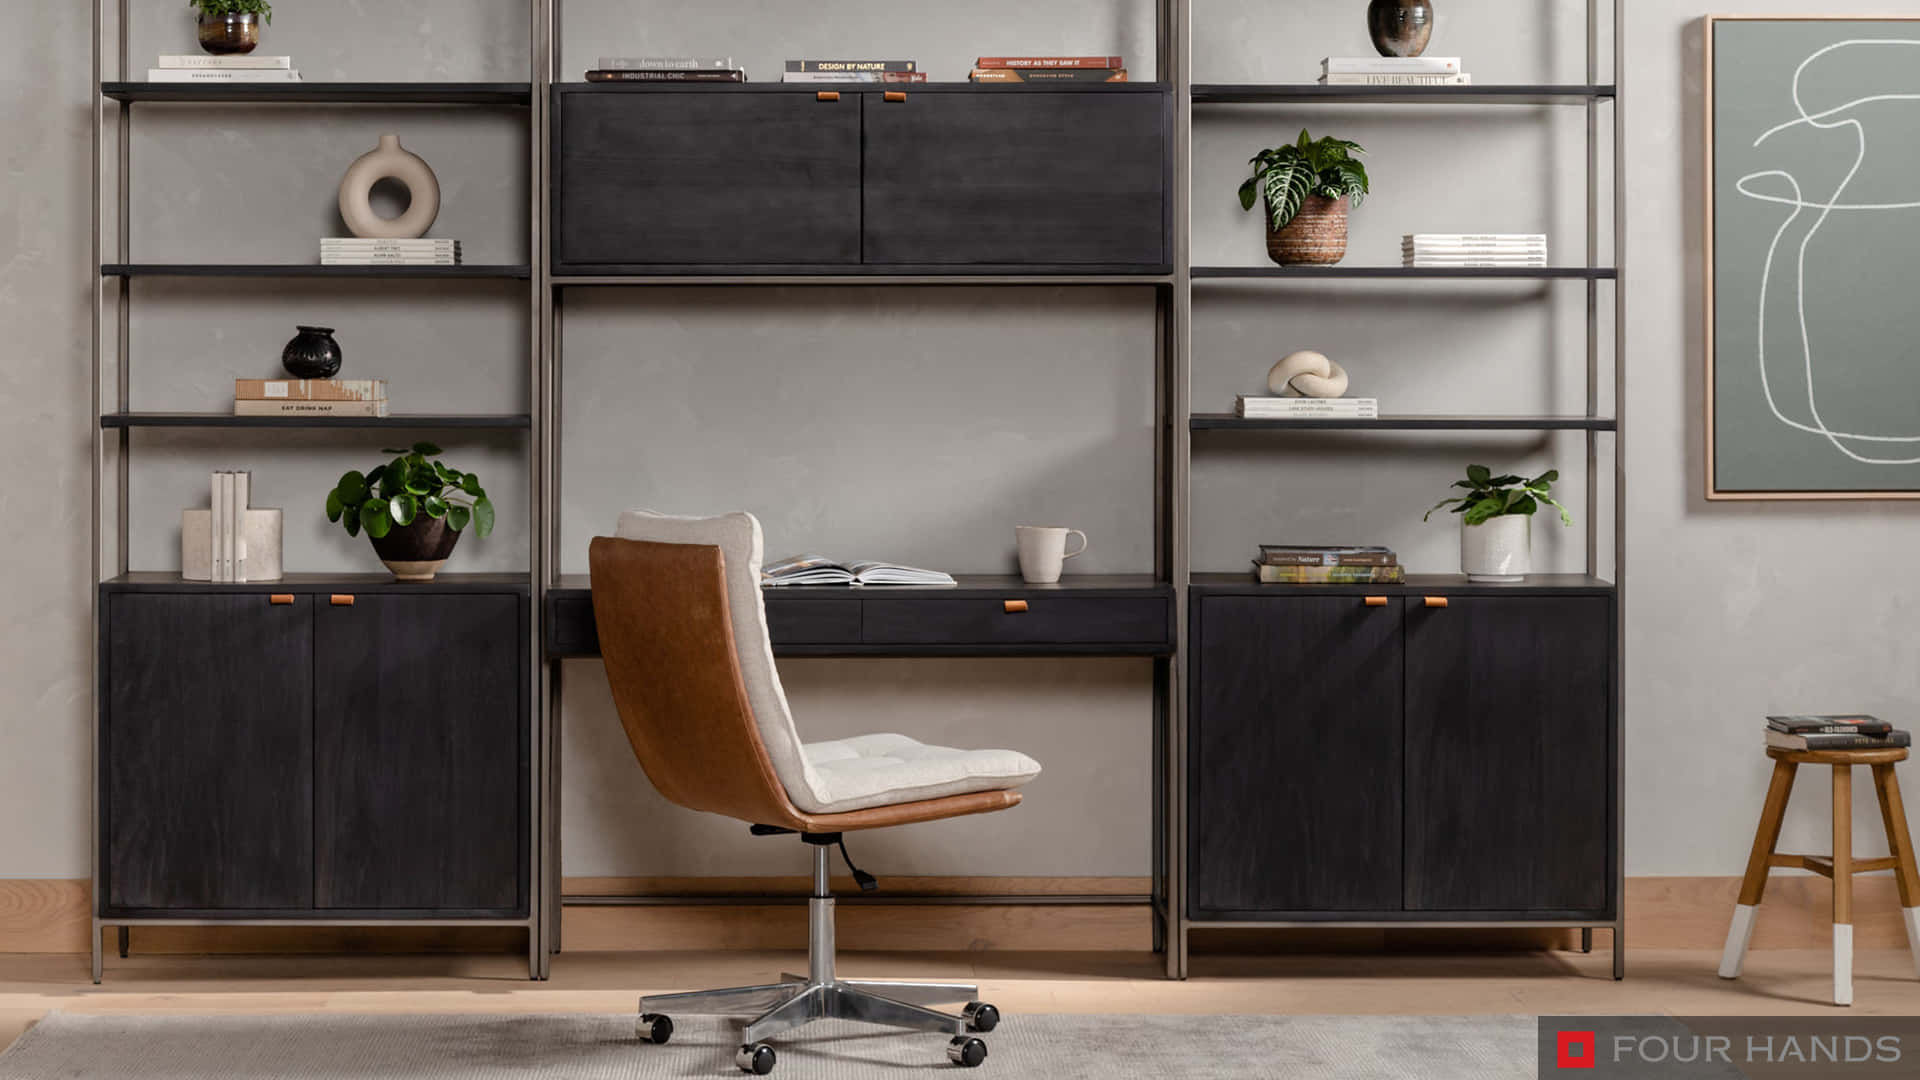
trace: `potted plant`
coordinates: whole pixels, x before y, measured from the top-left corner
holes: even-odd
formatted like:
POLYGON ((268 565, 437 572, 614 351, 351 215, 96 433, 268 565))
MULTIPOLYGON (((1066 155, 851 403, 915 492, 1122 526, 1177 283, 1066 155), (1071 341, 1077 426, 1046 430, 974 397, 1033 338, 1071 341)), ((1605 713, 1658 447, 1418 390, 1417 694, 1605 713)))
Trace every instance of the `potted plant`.
POLYGON ((364 474, 356 470, 345 473, 324 502, 329 522, 341 523, 351 537, 365 530, 377 554, 400 581, 431 581, 450 555, 460 534, 471 526, 478 536, 485 537, 494 529, 495 511, 476 475, 462 472, 432 459, 443 453, 437 445, 420 441, 407 450, 385 449, 381 453, 398 455, 364 474))
POLYGON ((269 0, 188 0, 189 8, 198 11, 198 41, 205 52, 215 55, 249 54, 259 44, 260 24, 271 24, 272 10, 269 0))
POLYGON ((1514 474, 1494 476, 1485 465, 1468 465, 1465 478, 1452 486, 1465 490, 1465 494, 1444 499, 1429 510, 1423 521, 1442 508, 1452 506, 1452 513, 1462 515, 1461 549, 1462 567, 1470 580, 1486 582, 1517 582, 1530 572, 1530 521, 1542 503, 1557 508, 1564 526, 1572 525, 1572 515, 1548 493, 1560 474, 1552 469, 1530 480, 1514 474))
POLYGON ((1267 244, 1269 256, 1278 264, 1332 264, 1341 261, 1346 251, 1348 211, 1361 205, 1370 188, 1366 169, 1354 156, 1365 152, 1358 144, 1328 136, 1315 141, 1304 128, 1295 144, 1262 150, 1250 160, 1254 174, 1240 186, 1239 195, 1244 210, 1251 210, 1256 200, 1264 200, 1267 216, 1267 244))

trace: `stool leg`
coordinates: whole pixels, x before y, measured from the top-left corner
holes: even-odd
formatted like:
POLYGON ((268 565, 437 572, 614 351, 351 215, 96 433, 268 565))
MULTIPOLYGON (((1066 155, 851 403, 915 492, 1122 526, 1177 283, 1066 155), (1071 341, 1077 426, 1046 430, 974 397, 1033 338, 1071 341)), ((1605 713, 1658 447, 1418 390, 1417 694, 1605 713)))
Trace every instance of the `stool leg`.
POLYGON ((1749 860, 1728 934, 1719 971, 1721 977, 1731 979, 1740 975, 1753 929, 1757 908, 1763 897, 1769 869, 1769 860, 1777 844, 1786 808, 1797 771, 1797 765, 1784 761, 1776 761, 1749 860))
POLYGON ((1852 820, 1851 765, 1835 765, 1832 770, 1833 896, 1833 956, 1834 1000, 1837 1005, 1850 1005, 1852 1001, 1852 874, 1851 829, 1852 820))
POLYGON ((1915 855, 1894 764, 1872 765, 1874 781, 1890 851, 1896 859, 1895 875, 1910 946, 1917 972, 1920 972, 1920 870, 1916 869, 1915 855))

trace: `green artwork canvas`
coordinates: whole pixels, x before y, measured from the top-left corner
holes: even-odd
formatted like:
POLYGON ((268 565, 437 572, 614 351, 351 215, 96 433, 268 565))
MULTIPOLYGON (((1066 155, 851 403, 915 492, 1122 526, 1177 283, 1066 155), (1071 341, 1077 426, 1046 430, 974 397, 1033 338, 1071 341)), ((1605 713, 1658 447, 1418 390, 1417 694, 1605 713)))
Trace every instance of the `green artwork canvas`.
POLYGON ((1709 497, 1920 497, 1920 21, 1864 19, 1722 19, 1708 20, 1711 103, 1706 127, 1711 150, 1710 200, 1709 497))

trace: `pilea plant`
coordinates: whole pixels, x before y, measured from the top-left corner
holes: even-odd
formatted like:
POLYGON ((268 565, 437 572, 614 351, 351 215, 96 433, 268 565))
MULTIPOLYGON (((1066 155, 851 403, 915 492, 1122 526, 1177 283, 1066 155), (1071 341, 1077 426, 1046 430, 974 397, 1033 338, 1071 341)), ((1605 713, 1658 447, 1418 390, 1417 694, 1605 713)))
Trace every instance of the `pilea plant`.
POLYGON ((1549 495, 1551 484, 1559 479, 1558 470, 1550 470, 1530 480, 1514 474, 1494 476, 1488 467, 1476 464, 1467 466, 1466 479, 1454 483, 1454 488, 1466 489, 1466 494, 1442 499, 1423 516, 1423 522, 1444 507, 1453 506, 1452 513, 1462 514, 1465 525, 1478 525, 1497 517, 1508 515, 1534 515, 1542 502, 1559 510, 1563 525, 1573 524, 1571 513, 1549 495))
POLYGON ((1354 157, 1366 151, 1356 143, 1329 136, 1314 140, 1304 128, 1296 143, 1263 150, 1250 159, 1254 174, 1240 186, 1239 197, 1244 210, 1249 210, 1263 196, 1273 229, 1277 232, 1294 219, 1309 194, 1334 199, 1350 197, 1352 207, 1359 207, 1370 189, 1365 166, 1354 157))
POLYGON ((350 536, 357 536, 363 528, 373 539, 385 538, 394 527, 412 525, 421 514, 431 519, 445 519, 448 527, 458 533, 471 525, 478 536, 485 537, 494 529, 495 511, 476 475, 448 467, 443 462, 431 460, 442 453, 440 446, 427 442, 417 442, 409 449, 383 449, 381 453, 398 455, 366 472, 348 471, 326 498, 325 507, 329 522, 341 523, 350 536))
POLYGON ((268 0, 188 0, 189 8, 196 10, 203 16, 220 16, 236 14, 249 14, 259 16, 267 25, 272 23, 272 8, 268 0))

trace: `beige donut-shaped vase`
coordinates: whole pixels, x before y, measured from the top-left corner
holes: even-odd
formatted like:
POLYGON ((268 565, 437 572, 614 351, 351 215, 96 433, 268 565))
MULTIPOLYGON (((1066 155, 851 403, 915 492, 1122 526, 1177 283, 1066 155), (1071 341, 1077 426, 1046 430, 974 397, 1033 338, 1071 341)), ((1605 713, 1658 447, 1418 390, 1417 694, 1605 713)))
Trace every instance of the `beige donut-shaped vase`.
POLYGON ((1271 393, 1289 397, 1337 398, 1344 395, 1349 385, 1348 375, 1342 367, 1319 352, 1305 350, 1292 353, 1282 359, 1270 370, 1268 385, 1271 393))
POLYGON ((409 239, 423 237, 436 220, 440 204, 440 191, 436 176, 424 160, 402 148, 397 135, 381 135, 377 149, 359 157, 347 170, 339 189, 339 210, 344 223, 356 238, 409 239), (378 182, 389 179, 397 181, 409 189, 410 203, 405 213, 391 219, 382 217, 373 210, 370 201, 371 190, 378 182))

